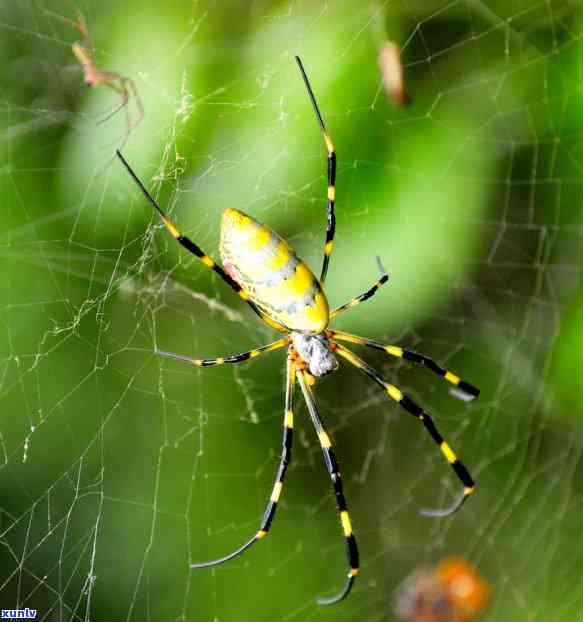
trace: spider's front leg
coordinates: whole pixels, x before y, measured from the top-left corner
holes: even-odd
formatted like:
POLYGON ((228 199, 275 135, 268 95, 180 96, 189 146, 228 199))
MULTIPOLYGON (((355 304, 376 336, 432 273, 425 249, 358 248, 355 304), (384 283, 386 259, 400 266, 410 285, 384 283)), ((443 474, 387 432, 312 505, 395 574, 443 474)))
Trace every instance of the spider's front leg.
POLYGON ((327 226, 322 269, 319 281, 323 288, 326 279, 330 258, 333 248, 336 224, 335 209, 336 158, 335 149, 331 138, 327 130, 310 83, 300 58, 297 55, 295 58, 299 68, 320 127, 327 153, 327 226))
POLYGON ((118 149, 116 154, 132 179, 147 200, 155 210, 167 230, 176 240, 180 245, 199 259, 203 265, 217 274, 226 284, 230 286, 241 299, 247 303, 260 318, 273 328, 281 332, 286 332, 285 327, 266 314, 251 300, 248 292, 236 281, 192 240, 187 236, 182 234, 176 225, 165 212, 150 193, 118 149))

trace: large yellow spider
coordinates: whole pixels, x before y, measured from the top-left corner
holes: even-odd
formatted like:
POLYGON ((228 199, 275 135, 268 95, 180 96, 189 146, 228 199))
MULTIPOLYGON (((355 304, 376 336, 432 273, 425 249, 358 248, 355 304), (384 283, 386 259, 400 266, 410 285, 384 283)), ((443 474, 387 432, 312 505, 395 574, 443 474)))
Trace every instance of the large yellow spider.
POLYGON ((479 395, 479 390, 424 355, 401 348, 328 328, 330 320, 371 297, 389 278, 377 257, 382 276, 365 292, 330 312, 327 299, 323 289, 333 245, 335 226, 334 208, 336 163, 335 151, 301 61, 295 57, 320 126, 327 151, 327 231, 321 275, 318 279, 285 241, 272 230, 241 211, 230 208, 224 211, 221 224, 220 252, 225 268, 219 266, 191 240, 182 234, 150 194, 118 150, 117 154, 131 176, 160 217, 166 228, 178 242, 217 274, 270 326, 285 336, 265 346, 236 355, 209 359, 199 359, 161 351, 156 354, 203 367, 240 362, 284 347, 288 347, 282 453, 272 492, 258 530, 247 542, 225 557, 206 562, 192 564, 191 568, 205 568, 231 560, 265 537, 271 527, 291 457, 293 430, 293 415, 292 404, 295 381, 299 383, 320 442, 326 467, 330 475, 346 544, 349 570, 348 579, 341 592, 333 597, 318 599, 319 604, 336 604, 348 595, 359 569, 359 554, 348 511, 337 461, 318 411, 312 390, 315 380, 337 369, 336 354, 351 363, 383 388, 390 398, 422 423, 464 486, 462 495, 451 507, 438 510, 423 510, 423 515, 444 516, 457 511, 475 488, 471 476, 438 431, 431 417, 410 398, 393 385, 386 382, 380 374, 338 341, 343 341, 382 350, 389 355, 423 365, 455 386, 457 396, 470 401, 479 395))

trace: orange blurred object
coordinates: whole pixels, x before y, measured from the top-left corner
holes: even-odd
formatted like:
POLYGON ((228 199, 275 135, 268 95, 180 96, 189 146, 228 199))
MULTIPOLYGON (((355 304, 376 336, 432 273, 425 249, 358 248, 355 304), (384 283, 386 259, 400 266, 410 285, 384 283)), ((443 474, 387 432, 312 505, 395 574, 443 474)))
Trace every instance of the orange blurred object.
POLYGON ((490 588, 474 567, 461 558, 452 557, 442 560, 436 567, 417 571, 407 578, 396 592, 395 605, 395 612, 398 617, 409 622, 472 622, 487 608, 491 592, 490 588))

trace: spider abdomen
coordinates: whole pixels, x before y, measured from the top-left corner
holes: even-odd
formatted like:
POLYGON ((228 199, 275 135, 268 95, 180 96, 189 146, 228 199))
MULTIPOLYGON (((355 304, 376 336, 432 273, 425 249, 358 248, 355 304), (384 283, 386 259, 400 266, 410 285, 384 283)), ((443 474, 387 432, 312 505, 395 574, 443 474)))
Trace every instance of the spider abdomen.
POLYGON ((248 293, 251 300, 270 317, 290 330, 305 333, 320 333, 327 327, 329 320, 329 306, 325 295, 317 279, 307 265, 297 257, 296 253, 280 236, 267 226, 238 210, 229 208, 224 211, 221 224, 220 251, 225 271, 248 293))

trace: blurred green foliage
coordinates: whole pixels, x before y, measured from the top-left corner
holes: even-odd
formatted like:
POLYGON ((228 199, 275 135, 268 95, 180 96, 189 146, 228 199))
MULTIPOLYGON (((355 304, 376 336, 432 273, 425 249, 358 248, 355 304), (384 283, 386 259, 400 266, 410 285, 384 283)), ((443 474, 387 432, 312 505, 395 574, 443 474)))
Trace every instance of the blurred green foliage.
POLYGON ((37 607, 43 620, 280 620, 304 619, 391 620, 392 591, 411 570, 452 554, 467 556, 493 585, 493 604, 483 620, 583 620, 576 577, 583 566, 581 503, 581 293, 582 229, 580 203, 583 158, 582 9, 577 2, 489 1, 404 3, 348 2, 78 2, 92 35, 97 65, 133 78, 147 114, 123 147, 128 160, 184 230, 214 256, 224 207, 244 209, 282 234, 315 270, 320 265, 325 223, 325 156, 321 137, 292 55, 301 54, 338 152, 337 239, 326 289, 334 307, 364 290, 377 278, 374 256, 381 255, 392 279, 381 294, 340 319, 338 327, 417 349, 440 360, 482 389, 481 399, 471 406, 451 399, 442 383, 427 373, 366 352, 367 358, 429 410, 478 481, 479 491, 456 517, 431 522, 417 515, 418 508, 448 503, 457 490, 447 465, 415 421, 401 413, 353 370, 343 369, 317 387, 321 408, 339 455, 362 558, 362 574, 349 601, 329 611, 316 607, 314 597, 338 588, 346 573, 342 540, 320 451, 299 399, 294 459, 271 536, 238 560, 209 571, 190 571, 188 564, 228 553, 257 529, 277 465, 283 409, 281 353, 233 368, 197 369, 154 357, 154 347, 193 356, 229 355, 265 343, 272 335, 221 283, 156 227, 150 210, 112 155, 126 128, 124 112, 98 123, 119 101, 107 87, 88 91, 69 48, 79 35, 60 16, 75 19, 73 2, 11 0, 0 7, 0 184, 3 212, 0 306, 2 330, 1 606, 37 607), (376 57, 384 36, 400 43, 412 105, 401 110, 384 94, 376 57))

